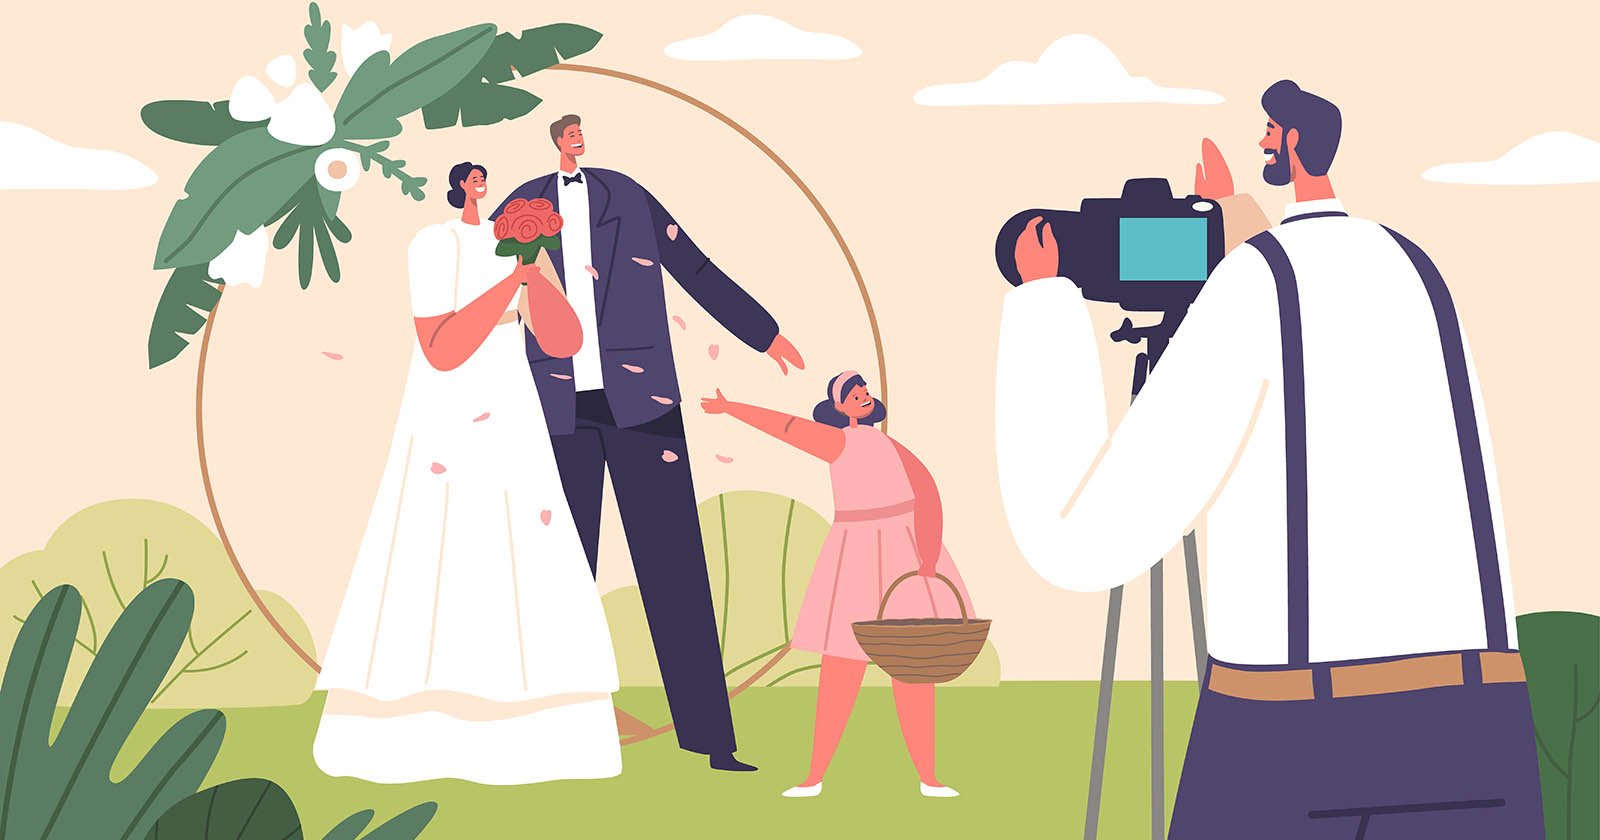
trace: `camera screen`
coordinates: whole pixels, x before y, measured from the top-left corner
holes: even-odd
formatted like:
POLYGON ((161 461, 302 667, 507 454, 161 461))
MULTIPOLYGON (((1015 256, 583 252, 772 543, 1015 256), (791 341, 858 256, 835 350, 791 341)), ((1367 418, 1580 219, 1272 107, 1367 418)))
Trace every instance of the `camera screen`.
POLYGON ((1120 280, 1127 282, 1152 281, 1202 282, 1207 278, 1207 220, 1203 218, 1177 218, 1160 217, 1156 218, 1120 218, 1120 280))

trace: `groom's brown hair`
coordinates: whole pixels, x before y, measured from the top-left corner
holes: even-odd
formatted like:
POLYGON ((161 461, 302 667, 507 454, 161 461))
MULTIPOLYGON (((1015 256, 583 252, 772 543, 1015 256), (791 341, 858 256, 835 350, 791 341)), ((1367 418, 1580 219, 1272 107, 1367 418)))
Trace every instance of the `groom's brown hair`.
POLYGON ((558 143, 559 139, 567 127, 575 125, 581 125, 581 118, 575 114, 567 114, 550 125, 550 133, 553 143, 558 143))

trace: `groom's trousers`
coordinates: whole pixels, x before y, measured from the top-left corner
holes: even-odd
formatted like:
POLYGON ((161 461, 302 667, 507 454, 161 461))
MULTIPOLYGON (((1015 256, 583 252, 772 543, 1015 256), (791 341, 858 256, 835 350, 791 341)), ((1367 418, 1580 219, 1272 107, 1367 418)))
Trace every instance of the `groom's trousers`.
POLYGON ((717 628, 680 408, 638 427, 617 428, 603 391, 578 392, 576 426, 572 434, 551 436, 561 478, 592 572, 597 570, 604 476, 609 470, 680 747, 705 755, 732 753, 736 747, 717 628))

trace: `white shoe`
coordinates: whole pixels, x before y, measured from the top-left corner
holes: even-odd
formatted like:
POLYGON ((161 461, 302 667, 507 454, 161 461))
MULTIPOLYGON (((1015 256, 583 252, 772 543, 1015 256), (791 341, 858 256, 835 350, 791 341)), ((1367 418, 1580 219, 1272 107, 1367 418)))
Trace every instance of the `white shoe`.
POLYGON ((960 796, 959 792, 952 788, 947 786, 932 786, 924 783, 920 783, 920 789, 921 793, 924 797, 937 798, 951 798, 960 796))
POLYGON ((809 786, 798 786, 792 787, 784 791, 781 795, 787 798, 810 798, 819 796, 822 791, 822 783, 820 782, 809 786))

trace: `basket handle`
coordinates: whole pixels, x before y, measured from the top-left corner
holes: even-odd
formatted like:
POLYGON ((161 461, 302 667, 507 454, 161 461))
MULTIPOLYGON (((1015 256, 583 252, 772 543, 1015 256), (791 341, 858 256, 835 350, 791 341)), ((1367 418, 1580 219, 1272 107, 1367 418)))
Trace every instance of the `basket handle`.
MULTIPOLYGON (((911 571, 902 575, 892 582, 885 592, 880 603, 877 619, 882 620, 885 614, 889 599, 894 590, 902 583, 914 577, 920 576, 918 571, 911 571)), ((960 611, 962 624, 969 623, 967 608, 960 592, 950 579, 943 575, 936 573, 934 577, 943 582, 954 594, 960 611)))

